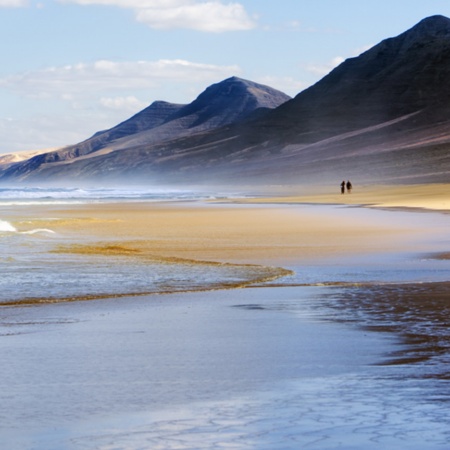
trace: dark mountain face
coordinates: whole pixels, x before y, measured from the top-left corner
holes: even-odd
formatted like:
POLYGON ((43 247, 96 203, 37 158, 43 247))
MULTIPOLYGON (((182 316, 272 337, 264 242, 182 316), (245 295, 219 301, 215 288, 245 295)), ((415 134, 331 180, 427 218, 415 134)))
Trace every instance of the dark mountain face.
POLYGON ((309 139, 315 139, 317 135, 333 134, 379 123, 432 106, 447 106, 450 96, 450 20, 442 16, 433 16, 422 21, 414 27, 395 38, 386 39, 379 44, 357 57, 348 59, 312 87, 299 94, 291 101, 280 107, 268 120, 275 124, 280 121, 289 121, 288 127, 294 129, 301 141, 303 133, 314 133, 309 139))
POLYGON ((350 177, 354 180, 383 182, 402 181, 444 181, 450 174, 450 50, 450 20, 440 15, 425 19, 409 30, 394 38, 387 39, 355 58, 348 59, 317 83, 286 102, 285 95, 248 81, 232 78, 210 87, 191 104, 175 108, 155 128, 138 130, 132 119, 130 124, 132 133, 108 130, 110 140, 102 145, 110 152, 97 152, 95 158, 81 158, 74 154, 72 164, 63 164, 51 154, 41 155, 44 165, 36 159, 14 165, 3 176, 19 177, 25 174, 31 179, 108 179, 113 176, 161 182, 237 182, 314 183, 350 177), (257 117, 255 111, 279 106, 257 117))

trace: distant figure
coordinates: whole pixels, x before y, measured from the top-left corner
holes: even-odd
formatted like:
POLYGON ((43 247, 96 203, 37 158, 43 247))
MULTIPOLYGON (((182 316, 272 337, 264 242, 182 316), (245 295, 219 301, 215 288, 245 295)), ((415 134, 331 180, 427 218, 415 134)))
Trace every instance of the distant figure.
POLYGON ((341 188, 341 194, 344 194, 345 192, 345 188, 346 184, 345 181, 342 181, 341 186, 340 184, 341 188))
POLYGON ((347 181, 346 186, 348 194, 349 193, 351 193, 352 187, 352 185, 350 181, 347 181))

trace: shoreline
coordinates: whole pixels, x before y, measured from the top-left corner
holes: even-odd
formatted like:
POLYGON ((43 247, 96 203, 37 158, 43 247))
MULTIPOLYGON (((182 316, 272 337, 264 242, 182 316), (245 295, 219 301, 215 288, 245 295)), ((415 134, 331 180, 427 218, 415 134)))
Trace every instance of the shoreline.
POLYGON ((352 207, 271 203, 273 199, 265 198, 249 205, 231 202, 145 203, 110 203, 102 205, 57 205, 14 210, 7 218, 20 231, 45 227, 56 232, 50 239, 56 249, 60 241, 78 256, 108 258, 139 253, 144 257, 171 258, 228 265, 269 265, 295 271, 285 279, 238 289, 173 293, 93 300, 0 309, 1 320, 0 351, 4 367, 0 398, 4 409, 0 435, 11 450, 103 449, 108 447, 181 449, 221 447, 297 450, 301 445, 318 450, 356 445, 362 450, 386 448, 442 450, 448 448, 447 367, 450 339, 444 332, 449 304, 446 282, 412 283, 406 280, 427 275, 446 278, 448 261, 442 245, 450 219, 445 215, 352 207), (387 276, 400 279, 395 285, 387 276), (428 303, 431 291, 436 301, 428 303))
MULTIPOLYGON (((145 266, 150 271, 158 265, 184 272, 181 282, 146 286, 144 281, 135 280, 139 288, 132 283, 111 289, 115 279, 93 291, 44 294, 22 297, 25 305, 45 302, 88 300, 156 293, 204 290, 260 285, 284 277, 289 285, 342 285, 370 283, 376 280, 340 275, 338 270, 321 279, 321 265, 326 264, 330 267, 339 263, 352 265, 370 255, 391 260, 393 256, 413 251, 422 252, 422 245, 417 245, 427 234, 422 223, 411 223, 409 215, 384 213, 378 209, 372 212, 367 208, 343 209, 339 206, 272 203, 272 199, 259 200, 267 203, 238 204, 234 202, 115 203, 39 206, 15 209, 14 216, 6 216, 18 233, 24 236, 24 245, 30 240, 46 239, 49 261, 56 258, 66 262, 75 257, 78 269, 69 273, 69 277, 81 276, 89 265, 101 263, 119 272, 127 266, 139 269, 141 280, 146 277, 145 266), (203 282, 183 285, 183 278, 195 276, 201 272, 210 273, 203 282), (52 230, 51 235, 41 237, 28 234, 35 229, 52 230)), ((7 303, 18 305, 20 298, 7 303)))
MULTIPOLYGON (((115 258, 122 258, 124 262, 154 263, 204 267, 229 268, 243 273, 234 280, 184 288, 180 286, 157 289, 122 290, 118 291, 104 289, 99 292, 41 297, 26 297, 24 304, 37 304, 43 302, 90 300, 129 296, 188 291, 198 291, 234 288, 263 284, 279 278, 286 278, 270 285, 310 286, 319 285, 370 285, 377 282, 386 283, 396 281, 387 279, 331 278, 291 277, 295 272, 309 265, 316 266, 319 274, 321 263, 336 264, 339 257, 345 265, 369 255, 391 259, 395 254, 421 254, 428 259, 445 260, 446 249, 439 246, 423 249, 432 225, 437 240, 443 226, 435 226, 429 213, 442 214, 442 210, 427 209, 422 218, 416 210, 403 206, 407 210, 385 206, 369 207, 356 203, 354 199, 370 199, 374 193, 339 195, 338 199, 346 197, 346 202, 329 204, 331 197, 311 197, 312 203, 304 204, 305 197, 270 197, 222 201, 165 202, 109 202, 97 204, 52 205, 15 208, 12 217, 7 216, 19 233, 25 235, 36 228, 53 232, 48 241, 53 247, 50 254, 85 258, 87 263, 92 258, 103 258, 105 262, 115 258)), ((414 280, 400 278, 400 284, 414 280)), ((10 305, 19 305, 20 301, 12 301, 10 305)))
POLYGON ((422 185, 354 185, 351 193, 342 194, 338 191, 339 187, 335 188, 331 186, 318 187, 316 192, 309 188, 289 186, 284 188, 279 187, 274 194, 267 195, 263 193, 259 197, 238 199, 230 199, 231 202, 263 204, 267 203, 282 204, 339 205, 372 208, 386 208, 392 210, 405 210, 409 211, 420 210, 435 212, 445 212, 450 211, 450 184, 437 183, 422 185))

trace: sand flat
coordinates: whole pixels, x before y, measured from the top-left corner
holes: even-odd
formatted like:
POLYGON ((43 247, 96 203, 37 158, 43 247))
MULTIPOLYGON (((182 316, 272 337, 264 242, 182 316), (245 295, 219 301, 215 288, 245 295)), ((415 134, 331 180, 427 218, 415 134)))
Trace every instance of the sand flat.
MULTIPOLYGON (((335 213, 330 221, 329 211, 311 208, 297 208, 291 204, 283 206, 280 199, 263 199, 266 204, 200 203, 148 203, 144 202, 83 205, 75 205, 70 207, 52 206, 52 210, 43 212, 36 208, 27 208, 25 217, 17 217, 14 222, 21 229, 32 228, 36 226, 53 229, 57 233, 90 238, 92 242, 114 242, 131 248, 135 247, 162 257, 174 257, 209 261, 263 264, 282 264, 287 261, 302 260, 331 256, 355 254, 369 251, 376 252, 405 245, 402 238, 418 230, 406 222, 384 221, 370 216, 335 213), (44 215, 51 216, 53 220, 46 220, 44 215)), ((296 198, 289 198, 290 203, 296 203, 296 198)))

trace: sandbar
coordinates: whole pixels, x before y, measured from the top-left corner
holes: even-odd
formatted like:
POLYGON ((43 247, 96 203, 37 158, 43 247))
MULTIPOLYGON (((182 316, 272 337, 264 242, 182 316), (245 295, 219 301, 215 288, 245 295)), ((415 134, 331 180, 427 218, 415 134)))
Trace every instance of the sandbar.
POLYGON ((159 256, 209 261, 260 264, 282 264, 286 262, 374 252, 404 248, 412 245, 412 237, 419 227, 406 221, 387 220, 383 217, 368 213, 350 214, 336 208, 330 215, 330 208, 320 208, 320 201, 317 208, 297 208, 292 205, 304 203, 305 198, 283 197, 246 200, 246 205, 233 202, 223 203, 176 202, 158 203, 141 202, 131 203, 111 203, 63 206, 59 205, 42 208, 32 206, 14 212, 14 216, 6 216, 21 232, 37 227, 48 228, 70 239, 74 242, 89 239, 94 245, 100 243, 114 243, 130 249, 137 248, 159 256))

